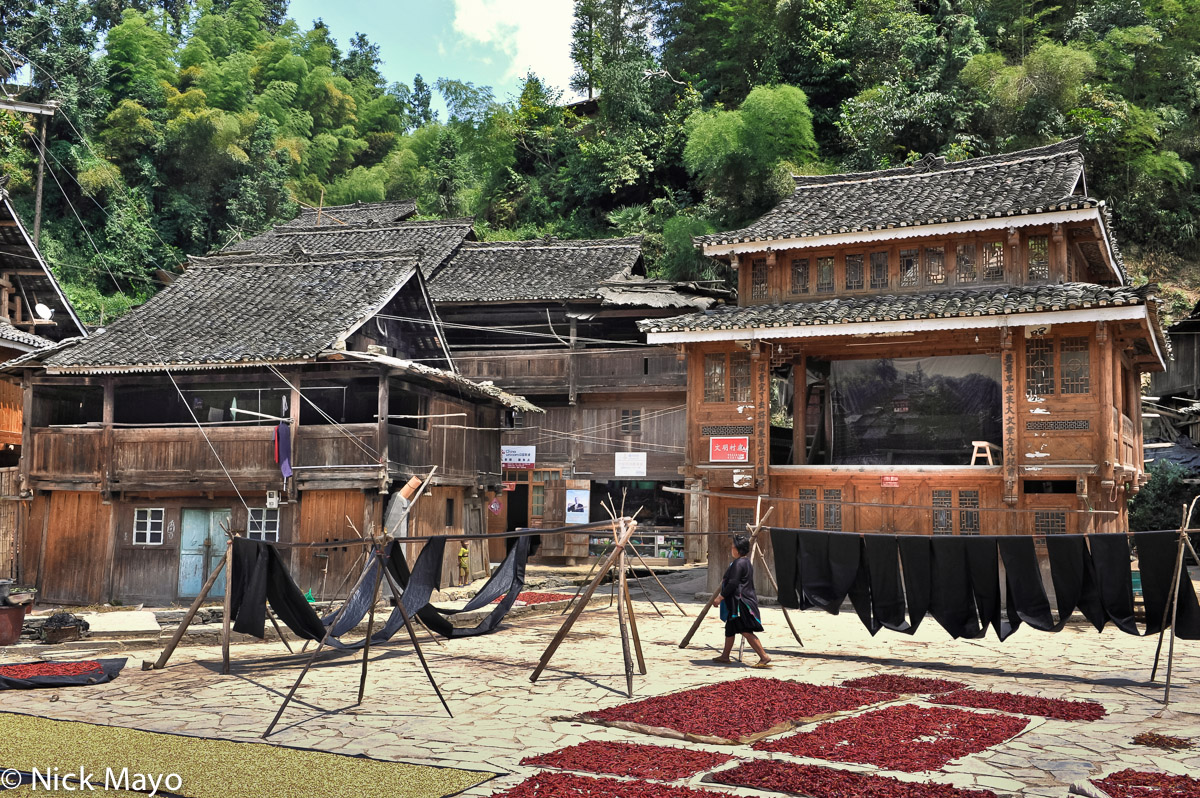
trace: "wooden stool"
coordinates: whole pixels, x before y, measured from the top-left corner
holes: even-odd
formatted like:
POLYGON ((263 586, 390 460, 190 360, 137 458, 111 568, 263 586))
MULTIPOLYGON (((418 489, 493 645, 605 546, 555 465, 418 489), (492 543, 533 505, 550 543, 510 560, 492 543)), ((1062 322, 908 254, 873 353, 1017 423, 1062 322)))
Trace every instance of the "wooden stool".
POLYGON ((1000 452, 999 446, 986 441, 971 441, 974 448, 970 465, 976 465, 981 457, 986 458, 986 465, 995 465, 993 458, 993 451, 999 456, 1000 452))

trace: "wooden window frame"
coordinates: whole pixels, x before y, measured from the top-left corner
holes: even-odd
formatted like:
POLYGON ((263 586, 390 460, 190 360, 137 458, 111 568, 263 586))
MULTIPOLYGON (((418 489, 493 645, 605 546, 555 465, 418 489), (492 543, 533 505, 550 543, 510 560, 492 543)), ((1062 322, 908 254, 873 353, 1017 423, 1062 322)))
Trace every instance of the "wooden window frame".
POLYGON ((709 352, 702 354, 701 363, 701 378, 702 402, 709 404, 728 403, 729 391, 729 352, 709 352), (720 358, 720 397, 716 398, 716 379, 710 380, 710 363, 716 364, 720 358))
POLYGON ((247 539, 256 540, 266 542, 278 542, 280 529, 280 508, 255 507, 249 508, 247 522, 247 539), (256 518, 254 513, 260 513, 260 517, 256 518), (273 519, 268 516, 273 513, 273 519), (270 527, 273 521, 273 528, 270 527), (268 538, 267 535, 274 535, 268 538))
POLYGON ((132 541, 134 546, 161 546, 165 545, 166 507, 141 507, 134 509, 134 516, 132 541), (158 534, 158 541, 149 539, 152 534, 158 534), (159 513, 158 519, 153 518, 152 513, 159 513), (154 523, 158 523, 158 530, 153 529, 154 523), (139 525, 144 523, 145 527, 139 530, 139 525), (139 540, 139 534, 143 535, 145 539, 139 540), (140 516, 145 513, 145 518, 140 516))
POLYGON ((770 284, 771 280, 770 269, 767 257, 751 258, 749 287, 751 303, 766 302, 770 300, 770 284))
POLYGON ((843 255, 843 280, 844 290, 848 292, 860 292, 866 289, 867 282, 868 254, 863 252, 850 252, 843 255), (851 259, 856 259, 858 267, 857 285, 851 285, 851 259))
POLYGON ((806 296, 812 294, 812 259, 807 256, 794 256, 789 259, 789 271, 788 275, 789 285, 789 294, 793 296, 806 296), (798 273, 804 274, 802 282, 797 280, 798 273), (798 272, 798 268, 802 264, 802 271, 798 272))
POLYGON ((621 420, 620 429, 622 435, 641 435, 641 408, 635 409, 621 409, 621 420))
POLYGON ((886 290, 891 286, 891 254, 889 250, 877 250, 869 253, 868 262, 869 276, 868 280, 869 290, 875 291, 886 290), (881 284, 876 281, 876 273, 875 269, 877 257, 882 255, 883 274, 883 280, 881 284))
POLYGON ((1093 395, 1095 388, 1093 372, 1093 341, 1089 335, 1076 331, 1074 332, 1060 332, 1026 339, 1024 355, 1023 388, 1027 398, 1051 398, 1085 400, 1093 395), (1086 389, 1066 391, 1066 378, 1065 360, 1068 353, 1081 350, 1063 350, 1067 341, 1085 341, 1087 368, 1086 389), (1049 377, 1043 381, 1045 389, 1032 393, 1030 389, 1030 353, 1032 342, 1040 342, 1046 344, 1049 350, 1049 377))
POLYGON ((823 255, 818 255, 814 257, 816 268, 815 293, 818 295, 835 295, 838 282, 838 259, 835 253, 830 253, 823 255), (822 281, 822 262, 828 262, 829 268, 829 281, 827 287, 822 281))

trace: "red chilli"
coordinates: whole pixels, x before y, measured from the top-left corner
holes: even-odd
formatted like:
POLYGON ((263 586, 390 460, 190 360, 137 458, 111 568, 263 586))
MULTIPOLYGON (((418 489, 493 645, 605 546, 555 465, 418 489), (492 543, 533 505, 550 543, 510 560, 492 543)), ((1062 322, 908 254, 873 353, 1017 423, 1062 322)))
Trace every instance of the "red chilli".
POLYGON ((667 781, 682 779, 729 762, 733 757, 722 754, 664 746, 646 745, 605 741, 587 741, 577 745, 546 754, 522 759, 521 765, 544 767, 667 781))
POLYGON ((583 717, 602 722, 621 721, 674 730, 684 733, 736 741, 780 726, 786 723, 836 712, 849 710, 895 698, 892 694, 873 692, 842 687, 822 686, 765 678, 745 678, 655 697, 602 710, 586 713, 583 717))
POLYGON ((952 760, 981 751, 1006 740, 1023 730, 1029 723, 1028 719, 942 708, 924 708, 910 705, 888 707, 852 717, 821 724, 812 731, 754 744, 755 750, 785 753, 833 761, 861 763, 903 772, 939 770, 952 760))
POLYGON ((858 678, 842 682, 843 687, 902 694, 939 694, 958 690, 968 687, 965 683, 948 680, 889 674, 882 674, 873 676, 858 678))
POLYGON ((1091 721, 1100 719, 1107 714, 1103 705, 1095 702, 1045 698, 1010 693, 969 690, 961 690, 931 699, 933 703, 976 708, 991 709, 1025 715, 1037 716, 1060 720, 1074 720, 1091 721))
POLYGON ((1200 781, 1195 778, 1154 772, 1141 772, 1127 769, 1109 775, 1103 779, 1093 779, 1092 783, 1114 798, 1200 798, 1200 781))
POLYGON ((992 791, 956 788, 949 785, 926 782, 908 782, 889 777, 858 773, 818 766, 806 765, 769 760, 753 760, 711 775, 714 781, 732 786, 748 787, 775 793, 795 793, 818 798, 952 798, 997 798, 992 791))
POLYGON ((22 680, 26 680, 42 677, 66 677, 84 675, 104 672, 99 662, 91 661, 79 661, 77 662, 45 662, 17 664, 0 666, 0 677, 22 680))
MULTIPOLYGON (((565 601, 574 597, 570 594, 535 592, 523 592, 518 595, 517 600, 525 605, 529 605, 559 601, 565 601)), ((492 603, 499 603, 503 597, 494 600, 492 603)))

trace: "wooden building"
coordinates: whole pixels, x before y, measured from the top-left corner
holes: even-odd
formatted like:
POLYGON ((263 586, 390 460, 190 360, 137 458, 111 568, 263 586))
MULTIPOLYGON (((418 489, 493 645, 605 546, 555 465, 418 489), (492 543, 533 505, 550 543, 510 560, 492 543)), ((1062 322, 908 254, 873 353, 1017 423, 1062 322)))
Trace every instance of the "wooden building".
POLYGON ((1154 414, 1147 422, 1147 435, 1165 440, 1164 446, 1175 441, 1181 435, 1189 437, 1193 443, 1200 439, 1200 339, 1200 302, 1189 315, 1169 327, 1167 332, 1172 348, 1173 356, 1165 371, 1150 375, 1148 409, 1154 414))
MULTIPOLYGON (((7 177, 0 177, 0 362, 48 348, 65 339, 86 336, 86 331, 18 216, 4 187, 7 177)), ((17 548, 16 531, 26 504, 18 499, 18 467, 21 454, 23 405, 20 380, 0 378, 0 578, 14 578, 17 548)))
MULTIPOLYGON (((449 355, 415 258, 407 255, 324 255, 242 253, 192 259, 183 275, 142 306, 86 339, 12 361, 3 368, 24 381, 22 487, 32 495, 19 562, 21 580, 39 586, 44 601, 86 604, 103 601, 162 602, 194 597, 224 549, 223 526, 262 540, 325 543, 380 531, 385 502, 396 485, 437 468, 432 485, 413 508, 411 535, 450 534, 483 530, 484 493, 500 483, 499 437, 512 411, 536 411, 527 401, 458 375, 449 355), (290 445, 290 478, 278 461, 280 441, 290 445)), ((323 598, 337 593, 362 548, 288 548, 292 572, 301 588, 323 598)), ((473 575, 487 574, 487 551, 472 545, 473 575)))
MULTIPOLYGON (((625 503, 628 512, 643 508, 639 551, 651 557, 703 559, 703 548, 677 535, 691 520, 683 498, 662 488, 685 486, 686 363, 672 347, 646 346, 635 324, 638 319, 705 311, 727 300, 729 292, 695 284, 673 283, 646 278, 639 237, 590 241, 544 240, 513 242, 465 242, 430 276, 430 291, 446 329, 447 340, 455 360, 466 375, 527 395, 546 413, 517 419, 516 428, 503 434, 503 445, 522 448, 526 461, 505 469, 505 488, 489 520, 493 529, 558 526, 568 521, 608 519, 601 502, 625 503)), ((581 559, 597 553, 603 534, 557 535, 542 542, 540 557, 581 559)))
MULTIPOLYGON (((1144 480, 1139 375, 1164 369, 1168 348, 1158 320, 1154 286, 1131 287, 1114 240, 1103 201, 1088 196, 1083 157, 1075 140, 1030 150, 951 163, 928 156, 912 166, 878 172, 795 178, 795 193, 748 227, 698 238, 705 254, 729 261, 738 270, 739 306, 640 323, 650 344, 678 345, 688 358, 688 475, 710 491, 744 497, 707 500, 704 528, 743 530, 758 494, 789 499, 777 503, 771 523, 789 527, 924 534, 1057 533, 1127 530, 1126 501, 1144 480)), ((727 544, 711 544, 710 581, 717 580, 728 561, 727 544)), ((759 590, 771 591, 760 573, 759 590)))

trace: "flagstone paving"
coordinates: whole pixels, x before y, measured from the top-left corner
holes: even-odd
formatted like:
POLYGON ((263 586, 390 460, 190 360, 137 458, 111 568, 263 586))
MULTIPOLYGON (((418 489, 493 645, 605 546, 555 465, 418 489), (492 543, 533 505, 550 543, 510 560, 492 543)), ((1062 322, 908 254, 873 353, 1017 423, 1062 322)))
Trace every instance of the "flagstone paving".
MULTIPOLYGON (((764 607, 765 640, 776 661, 772 676, 826 685, 883 672, 962 680, 972 688, 1103 702, 1109 715, 1094 722, 1043 720, 1012 740, 948 765, 942 773, 914 775, 951 784, 1033 796, 1064 796, 1070 782, 1129 768, 1200 774, 1200 749, 1165 751, 1132 745, 1131 737, 1143 731, 1200 739, 1200 644, 1184 641, 1176 643, 1171 707, 1162 711, 1162 666, 1157 684, 1148 682, 1156 641, 1074 624, 1055 636, 1024 628, 1008 640, 951 641, 930 618, 913 637, 885 632, 872 639, 853 615, 832 616, 812 611, 793 615, 806 644, 801 649, 789 635, 780 609, 764 607)), ((361 656, 335 654, 312 669, 270 740, 275 744, 427 764, 491 770, 500 777, 465 794, 481 797, 516 783, 536 771, 519 765, 520 759, 592 739, 665 744, 680 743, 574 721, 571 715, 627 701, 615 610, 600 602, 586 611, 537 684, 529 676, 562 620, 558 614, 521 617, 492 635, 434 643, 423 637, 423 650, 455 716, 447 717, 406 641, 373 650, 363 704, 356 706, 361 656)), ((301 666, 278 643, 234 646, 232 675, 220 676, 218 647, 179 649, 166 671, 140 671, 140 657, 153 661, 158 652, 132 651, 129 666, 115 682, 95 687, 5 692, 2 710, 162 732, 255 741, 268 725, 301 666)), ((636 604, 649 674, 635 677, 635 696, 644 697, 765 672, 710 664, 723 629, 713 613, 686 651, 677 646, 692 621, 673 610, 660 619, 646 602, 636 604)), ((688 745, 692 747, 770 759, 746 747, 688 745)), ((720 787, 734 794, 755 795, 754 791, 720 787)), ((692 616, 701 605, 689 601, 684 606, 692 616)))

